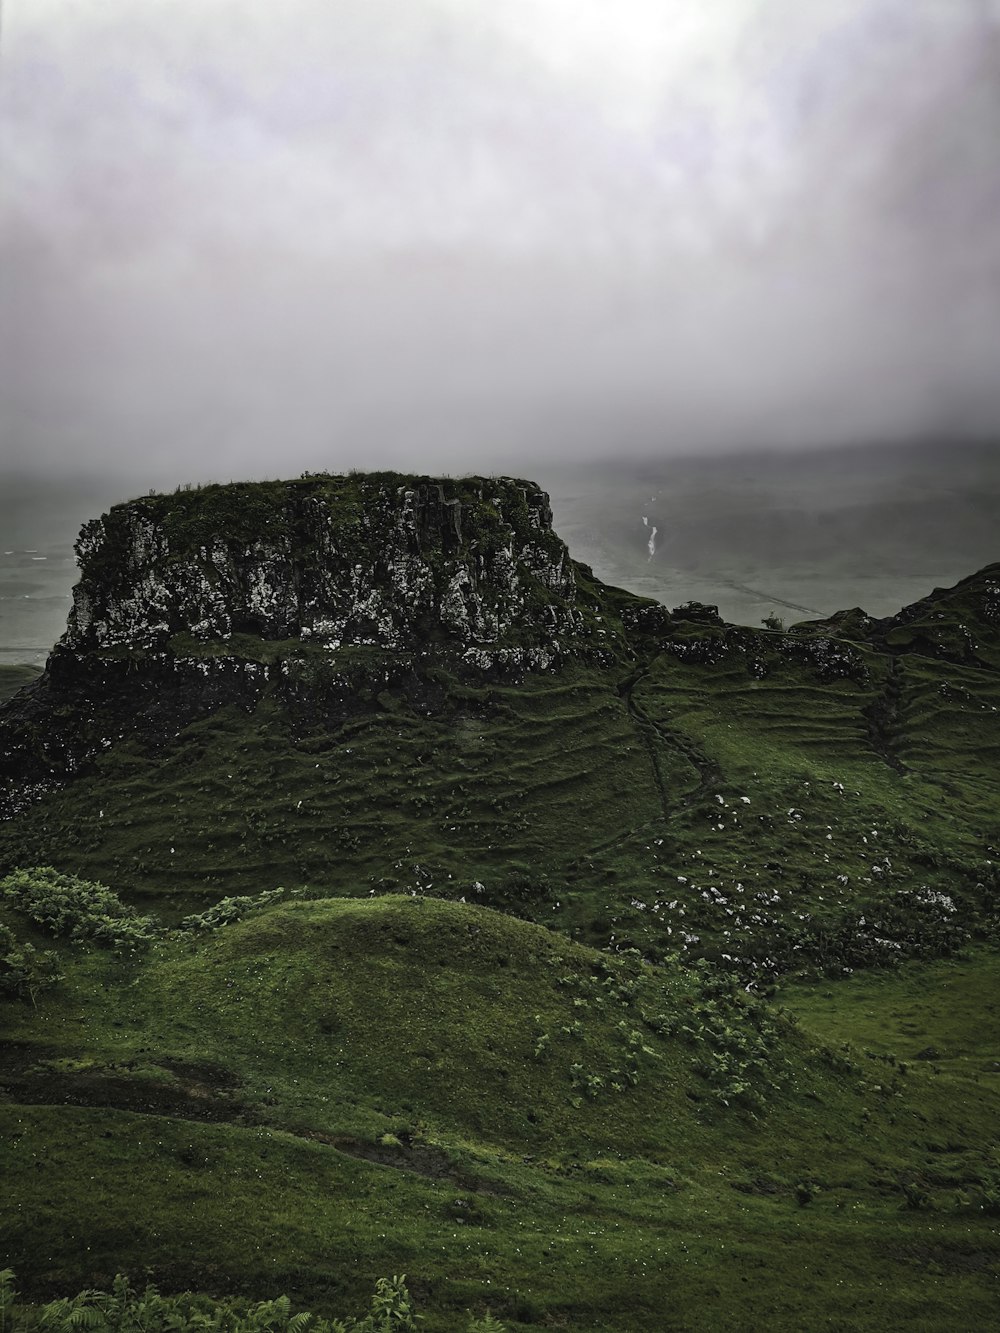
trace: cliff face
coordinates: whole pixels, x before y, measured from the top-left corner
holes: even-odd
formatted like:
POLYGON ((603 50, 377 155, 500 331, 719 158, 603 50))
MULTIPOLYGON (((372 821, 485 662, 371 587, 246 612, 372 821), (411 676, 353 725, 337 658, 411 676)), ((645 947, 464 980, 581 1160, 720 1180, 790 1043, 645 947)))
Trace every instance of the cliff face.
POLYGON ((510 479, 433 480, 386 473, 357 476, 308 475, 296 481, 216 486, 148 496, 120 505, 85 526, 76 545, 81 574, 67 628, 37 683, 10 702, 0 718, 0 819, 81 771, 94 757, 134 734, 155 745, 167 742, 192 721, 232 704, 252 712, 266 693, 276 694, 289 716, 309 726, 334 724, 388 688, 401 688, 430 702, 435 688, 425 668, 441 664, 460 673, 508 678, 552 668, 569 655, 611 661, 620 644, 593 589, 580 596, 573 562, 552 528, 548 496, 532 483, 510 479))
POLYGON ((223 643, 240 633, 277 641, 296 639, 335 650, 352 644, 419 651, 433 645, 457 651, 472 665, 488 667, 506 658, 523 667, 546 667, 583 629, 572 566, 563 543, 553 534, 548 496, 534 485, 509 479, 444 481, 409 478, 339 478, 319 476, 294 482, 214 487, 133 501, 86 525, 76 546, 82 572, 62 648, 73 652, 181 649, 175 635, 223 643))

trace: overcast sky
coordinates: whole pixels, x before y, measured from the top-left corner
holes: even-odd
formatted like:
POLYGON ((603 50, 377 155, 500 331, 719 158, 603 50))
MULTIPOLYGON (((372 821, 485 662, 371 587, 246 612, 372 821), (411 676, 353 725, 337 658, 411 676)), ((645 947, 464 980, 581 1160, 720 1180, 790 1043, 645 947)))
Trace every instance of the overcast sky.
POLYGON ((1000 0, 4 0, 0 75, 2 176, 3 463, 43 469, 119 466, 172 480, 388 464, 472 470, 546 456, 569 458, 1000 432, 1000 0))

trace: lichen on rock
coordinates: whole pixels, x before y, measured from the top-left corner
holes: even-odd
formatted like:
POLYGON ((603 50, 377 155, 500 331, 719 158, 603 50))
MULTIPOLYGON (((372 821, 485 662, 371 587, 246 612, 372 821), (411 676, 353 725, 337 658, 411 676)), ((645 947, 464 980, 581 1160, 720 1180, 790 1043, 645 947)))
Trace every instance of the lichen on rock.
POLYGON ((548 496, 535 485, 512 479, 432 479, 379 474, 365 477, 308 476, 296 482, 216 487, 146 497, 118 506, 85 527, 76 546, 82 572, 62 647, 71 651, 162 650, 181 632, 203 642, 228 640, 233 634, 250 634, 266 640, 300 639, 335 650, 350 645, 409 650, 428 645, 453 650, 467 663, 523 658, 524 665, 550 664, 581 631, 572 561, 552 528, 548 496))

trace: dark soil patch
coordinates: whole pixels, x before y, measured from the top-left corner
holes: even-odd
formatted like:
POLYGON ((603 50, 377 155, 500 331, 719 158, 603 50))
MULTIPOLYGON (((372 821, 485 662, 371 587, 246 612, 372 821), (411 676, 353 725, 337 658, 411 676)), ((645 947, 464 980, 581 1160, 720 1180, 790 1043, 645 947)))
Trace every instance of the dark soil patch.
POLYGON ((7 1075, 19 1074, 36 1066, 43 1066, 54 1057, 52 1049, 40 1043, 28 1042, 5 1042, 0 1045, 0 1086, 4 1083, 7 1075))
POLYGON ((905 1256, 923 1266, 934 1263, 946 1274, 970 1274, 982 1272, 1000 1272, 1000 1255, 995 1251, 975 1249, 961 1249, 940 1245, 930 1245, 909 1247, 902 1251, 905 1256))
POLYGON ((68 1074, 56 1071, 35 1069, 16 1072, 5 1070, 0 1073, 0 1097, 26 1105, 58 1105, 94 1107, 212 1122, 229 1122, 246 1117, 247 1107, 233 1097, 220 1097, 213 1090, 197 1084, 176 1084, 100 1070, 84 1071, 68 1074))
POLYGON ((326 1144, 347 1155, 380 1165, 417 1174, 432 1180, 448 1181, 471 1193, 498 1193, 490 1184, 455 1166, 445 1151, 432 1145, 385 1144, 368 1142, 349 1136, 324 1134, 318 1131, 302 1130, 293 1132, 306 1139, 326 1144))
POLYGON ((223 1091, 234 1091, 240 1084, 240 1080, 234 1072, 216 1063, 208 1061, 186 1061, 165 1057, 156 1060, 157 1065, 173 1074, 185 1084, 223 1091))
MULTIPOLYGON (((263 1124, 260 1115, 231 1093, 240 1082, 232 1072, 214 1063, 162 1059, 156 1063, 176 1076, 178 1082, 168 1082, 110 1069, 85 1070, 68 1073, 45 1067, 52 1054, 47 1048, 32 1044, 16 1044, 5 1047, 0 1055, 0 1099, 27 1105, 58 1105, 109 1109, 217 1123, 263 1124)), ((270 1126, 277 1130, 328 1146, 355 1158, 440 1181, 448 1181, 469 1193, 496 1193, 489 1184, 457 1167, 442 1149, 427 1144, 381 1144, 309 1129, 270 1126)))

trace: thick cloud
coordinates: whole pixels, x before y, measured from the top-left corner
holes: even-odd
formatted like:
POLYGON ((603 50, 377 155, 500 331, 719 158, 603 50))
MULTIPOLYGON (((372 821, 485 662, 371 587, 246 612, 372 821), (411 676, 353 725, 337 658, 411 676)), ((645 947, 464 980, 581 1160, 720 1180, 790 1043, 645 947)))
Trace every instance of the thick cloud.
POLYGON ((9 0, 5 6, 0 111, 4 179, 4 462, 29 467, 119 466, 165 477, 276 474, 309 467, 398 462, 461 469, 505 466, 541 454, 568 457, 999 431, 1000 404, 1000 5, 991 0, 673 0, 337 0, 9 0))

